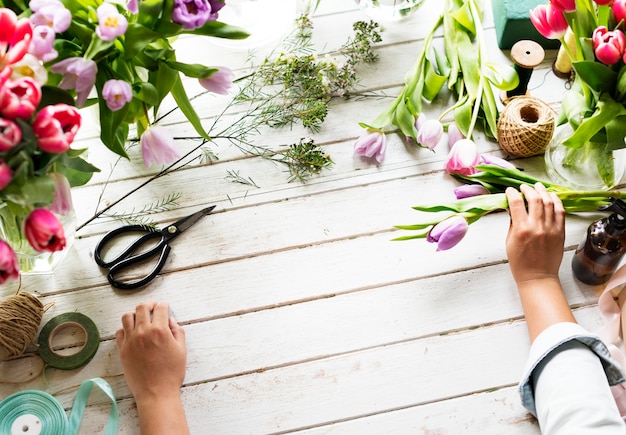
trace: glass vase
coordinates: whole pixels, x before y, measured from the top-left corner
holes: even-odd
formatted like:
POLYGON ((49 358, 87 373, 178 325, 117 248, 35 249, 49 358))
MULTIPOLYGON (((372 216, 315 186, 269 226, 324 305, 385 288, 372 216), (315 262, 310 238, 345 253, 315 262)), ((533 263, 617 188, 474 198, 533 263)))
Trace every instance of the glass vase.
POLYGON ((623 150, 612 151, 607 149, 605 144, 590 142, 579 148, 566 147, 563 143, 574 132, 570 124, 563 124, 556 128, 552 139, 545 152, 545 161, 547 173, 554 183, 578 190, 603 190, 612 188, 619 183, 624 173, 625 163, 623 150))
POLYGON ((20 273, 25 274, 46 274, 53 273, 55 269, 62 261, 73 244, 75 239, 76 220, 76 216, 73 208, 70 208, 65 215, 55 214, 59 219, 63 226, 66 240, 66 244, 65 248, 59 251, 51 252, 39 252, 33 249, 27 240, 24 234, 24 222, 28 215, 27 211, 20 213, 15 213, 9 209, 5 202, 0 205, 0 237, 8 243, 16 253, 20 268, 20 273))

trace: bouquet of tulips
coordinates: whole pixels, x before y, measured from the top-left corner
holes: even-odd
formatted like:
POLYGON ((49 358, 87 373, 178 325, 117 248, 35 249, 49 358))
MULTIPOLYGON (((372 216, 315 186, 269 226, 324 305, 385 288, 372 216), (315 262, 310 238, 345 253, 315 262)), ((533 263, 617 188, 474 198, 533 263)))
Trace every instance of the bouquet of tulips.
POLYGON ((70 148, 81 123, 80 113, 73 105, 73 99, 68 93, 55 87, 43 85, 29 74, 23 74, 19 64, 26 55, 31 45, 32 29, 27 19, 19 20, 12 10, 0 8, 0 114, 0 238, 0 283, 18 276, 20 262, 26 268, 26 263, 18 260, 16 253, 51 252, 62 250, 66 244, 65 232, 60 218, 73 212, 70 191, 70 183, 77 185, 85 183, 97 169, 80 157, 84 151, 70 148))
POLYGON ((530 176, 517 169, 509 162, 493 156, 478 153, 473 142, 467 139, 463 139, 455 144, 446 164, 447 171, 456 178, 466 183, 454 189, 456 200, 441 204, 418 205, 412 208, 424 213, 424 219, 416 224, 395 226, 396 228, 417 232, 410 235, 398 237, 394 240, 404 240, 425 238, 428 242, 437 243, 437 250, 447 250, 458 244, 465 236, 471 224, 488 214, 508 209, 508 202, 504 192, 507 187, 514 187, 519 189, 522 184, 536 185, 539 181, 551 192, 555 192, 562 202, 567 213, 597 211, 599 207, 610 204, 610 198, 626 198, 626 192, 606 190, 590 191, 578 191, 530 176))
POLYGON ((13 72, 28 70, 43 83, 68 91, 74 97, 77 108, 98 104, 101 140, 108 148, 120 156, 127 157, 126 147, 129 136, 129 126, 134 125, 142 147, 143 159, 146 166, 169 163, 179 157, 173 139, 163 127, 155 126, 159 109, 166 96, 171 95, 179 108, 200 136, 210 139, 188 97, 182 82, 182 76, 193 78, 211 92, 224 93, 232 83, 234 73, 228 68, 178 62, 172 43, 177 36, 188 34, 226 38, 244 38, 249 35, 243 30, 218 21, 219 12, 225 5, 225 0, 129 0, 125 7, 119 2, 99 0, 32 0, 26 4, 24 0, 0 0, 0 6, 6 6, 31 24, 24 34, 28 40, 27 55, 13 68, 13 72))
POLYGON ((575 165, 577 159, 590 155, 595 159, 599 174, 608 187, 614 186, 614 166, 612 152, 626 146, 626 37, 624 33, 626 29, 626 0, 552 0, 546 4, 540 5, 531 11, 530 18, 537 30, 547 38, 561 40, 563 49, 571 59, 575 78, 571 90, 566 93, 562 102, 559 124, 569 123, 574 132, 562 142, 570 151, 565 164, 575 165), (573 46, 567 43, 565 35, 570 31, 573 36, 573 46))

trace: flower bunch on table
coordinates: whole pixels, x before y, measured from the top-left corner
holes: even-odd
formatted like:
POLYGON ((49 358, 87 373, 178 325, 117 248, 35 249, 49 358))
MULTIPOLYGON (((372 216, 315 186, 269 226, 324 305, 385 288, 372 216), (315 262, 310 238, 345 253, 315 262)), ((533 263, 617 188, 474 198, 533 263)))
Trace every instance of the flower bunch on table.
POLYGON ((29 74, 43 69, 42 61, 27 59, 28 51, 32 45, 32 26, 28 19, 19 19, 11 9, 0 8, 0 236, 0 283, 19 274, 18 258, 15 252, 19 245, 27 245, 36 252, 53 252, 63 249, 66 243, 64 229, 58 217, 67 214, 71 208, 70 183, 81 184, 87 181, 92 173, 97 169, 81 158, 83 151, 70 148, 81 123, 80 113, 73 105, 73 100, 69 94, 55 87, 47 86, 38 74, 29 74))
POLYGON ((569 123, 574 132, 562 143, 570 149, 567 164, 575 165, 582 153, 593 153, 599 173, 607 186, 613 186, 614 170, 612 151, 625 147, 626 127, 626 30, 626 0, 553 0, 546 4, 537 6, 530 14, 531 20, 538 31, 547 38, 561 40, 562 48, 573 61, 572 65, 575 76, 571 90, 566 93, 562 102, 559 124, 569 123), (571 47, 566 43, 565 36, 568 31, 573 34, 575 47, 571 47), (594 149, 587 149, 587 144, 592 144, 594 149))
POLYGON ((249 36, 245 31, 218 21, 219 12, 225 5, 225 0, 130 0, 126 5, 100 0, 32 0, 26 4, 23 0, 0 0, 0 6, 5 5, 29 20, 32 30, 28 59, 36 64, 32 74, 39 74, 48 84, 70 92, 78 108, 94 104, 98 105, 102 143, 122 157, 128 157, 126 149, 130 126, 135 125, 137 135, 140 139, 145 165, 169 163, 179 156, 172 137, 165 128, 155 127, 163 100, 170 95, 199 135, 208 140, 208 135, 190 101, 183 85, 183 76, 198 80, 210 92, 224 93, 232 83, 234 73, 228 68, 178 62, 172 43, 175 38, 185 34, 234 39, 240 39, 249 36))
POLYGON ((614 190, 582 191, 551 183, 526 174, 513 166, 510 162, 485 154, 480 155, 471 141, 465 139, 457 142, 456 153, 450 155, 446 163, 447 172, 465 183, 454 189, 455 200, 438 204, 417 205, 412 208, 421 212, 422 219, 417 223, 409 225, 397 225, 399 229, 414 231, 414 234, 399 237, 394 240, 425 239, 429 242, 437 244, 437 250, 447 250, 457 245, 466 235, 471 224, 488 214, 508 209, 508 202, 504 191, 508 187, 519 189, 522 184, 534 185, 541 182, 549 191, 556 193, 563 203, 566 213, 597 211, 599 207, 611 204, 610 198, 626 198, 626 192, 614 190))
POLYGON ((396 128, 411 142, 428 149, 433 150, 441 140, 444 130, 448 131, 450 146, 460 138, 472 138, 475 127, 480 124, 488 138, 496 138, 498 113, 493 87, 505 90, 514 89, 520 82, 514 67, 489 62, 484 32, 482 25, 482 13, 478 0, 445 0, 443 10, 435 19, 434 25, 424 40, 414 67, 407 75, 402 92, 373 122, 359 124, 366 130, 354 145, 355 153, 382 161, 386 150, 386 132, 396 128), (424 105, 433 101, 446 88, 457 100, 436 119, 427 119, 423 112, 424 105), (435 34, 443 28, 443 49, 434 47, 435 34))

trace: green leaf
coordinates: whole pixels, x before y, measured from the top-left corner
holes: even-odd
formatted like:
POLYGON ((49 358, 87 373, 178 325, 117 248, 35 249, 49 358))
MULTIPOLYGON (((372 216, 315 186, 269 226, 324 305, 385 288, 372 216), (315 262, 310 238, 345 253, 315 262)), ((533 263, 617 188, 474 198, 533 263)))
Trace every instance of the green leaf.
POLYGON ((173 69, 183 73, 185 76, 193 78, 205 78, 210 76, 219 70, 218 68, 210 67, 205 66, 200 64, 189 64, 173 61, 166 61, 166 64, 173 69))
POLYGON ((489 62, 484 62, 481 72, 483 76, 492 84, 499 89, 506 91, 514 89, 519 85, 519 77, 514 68, 508 65, 497 64, 489 62))
POLYGON ((458 24, 471 33, 472 37, 476 35, 476 24, 474 21, 470 10, 468 1, 464 1, 462 6, 453 13, 452 16, 458 24))
POLYGON ((177 77, 174 82, 171 93, 180 109, 200 136, 206 139, 210 139, 210 137, 203 127, 200 119, 190 102, 187 95, 179 75, 177 73, 177 77))
MULTIPOLYGON (((161 37, 161 35, 138 23, 129 23, 124 39, 125 59, 132 59, 145 49, 148 44, 161 37)), ((140 4, 146 3, 143 0, 140 4)))
POLYGON ((457 126, 463 135, 467 137, 467 136, 471 122, 473 105, 466 94, 465 97, 458 100, 458 104, 453 111, 455 122, 457 126))
POLYGON ((247 38, 250 34, 242 28, 217 21, 210 21, 201 27, 190 31, 184 31, 183 33, 207 36, 212 36, 227 39, 236 39, 238 40, 247 38))
POLYGON ((24 184, 12 183, 2 191, 3 197, 10 201, 23 206, 41 207, 49 205, 54 200, 54 183, 51 177, 46 175, 42 176, 29 177, 24 184))
POLYGON ((494 96, 493 91, 491 87, 487 85, 483 87, 483 95, 481 107, 484 115, 484 133, 489 137, 493 139, 497 138, 497 123, 498 111, 494 96))
POLYGON ((590 61, 578 61, 572 63, 573 68, 580 79, 584 82, 592 89, 598 93, 605 92, 612 92, 616 85, 617 79, 617 73, 609 67, 598 62, 590 61))
POLYGON ((619 70, 617 81, 615 93, 615 99, 621 103, 625 103, 626 91, 626 64, 619 70))
POLYGON ((134 84, 133 89, 134 97, 145 103, 150 106, 154 106, 158 105, 160 101, 160 97, 159 93, 157 89, 152 83, 148 82, 141 82, 134 84))
POLYGON ((458 50, 460 67, 462 72, 462 77, 467 91, 473 101, 477 96, 480 77, 478 65, 479 63, 478 51, 474 46, 468 34, 458 30, 455 35, 456 46, 458 50))
POLYGON ((415 127, 415 116, 409 109, 404 101, 401 101, 396 108, 394 115, 393 123, 402 131, 405 136, 410 137, 417 143, 417 131, 415 127))
POLYGON ((430 61, 426 61, 425 69, 426 69, 423 92, 422 93, 423 98, 428 101, 433 101, 439 93, 443 87, 447 79, 447 76, 437 74, 432 65, 430 61))
POLYGON ((608 122, 605 127, 606 135, 606 142, 609 150, 612 151, 626 147, 624 139, 626 138, 626 115, 622 115, 615 118, 608 122))
POLYGON ((581 123, 571 136, 562 143, 566 146, 577 148, 581 147, 585 144, 590 141, 593 136, 608 123, 615 118, 626 114, 626 110, 622 104, 618 103, 607 94, 603 93, 596 105, 597 109, 592 116, 585 119, 581 123))

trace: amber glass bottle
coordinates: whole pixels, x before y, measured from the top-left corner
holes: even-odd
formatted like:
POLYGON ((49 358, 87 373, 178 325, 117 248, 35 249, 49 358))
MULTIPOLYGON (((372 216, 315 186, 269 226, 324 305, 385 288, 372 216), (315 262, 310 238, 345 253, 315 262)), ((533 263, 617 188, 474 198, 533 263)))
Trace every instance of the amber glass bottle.
POLYGON ((618 199, 611 199, 612 204, 602 209, 615 212, 609 216, 594 222, 588 227, 585 239, 579 245, 572 260, 572 269, 575 277, 584 283, 591 285, 598 285, 606 283, 612 276, 626 251, 626 203, 618 199))

